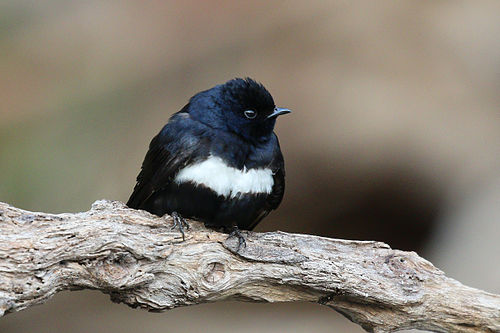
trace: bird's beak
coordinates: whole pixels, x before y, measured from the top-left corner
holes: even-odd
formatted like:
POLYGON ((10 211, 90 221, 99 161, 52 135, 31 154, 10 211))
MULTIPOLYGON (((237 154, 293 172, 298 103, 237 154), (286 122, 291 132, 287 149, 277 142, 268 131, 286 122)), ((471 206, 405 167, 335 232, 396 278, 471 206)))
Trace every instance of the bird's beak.
POLYGON ((268 119, 277 117, 277 116, 289 113, 291 113, 291 110, 284 108, 282 108, 276 107, 272 113, 267 117, 268 119))

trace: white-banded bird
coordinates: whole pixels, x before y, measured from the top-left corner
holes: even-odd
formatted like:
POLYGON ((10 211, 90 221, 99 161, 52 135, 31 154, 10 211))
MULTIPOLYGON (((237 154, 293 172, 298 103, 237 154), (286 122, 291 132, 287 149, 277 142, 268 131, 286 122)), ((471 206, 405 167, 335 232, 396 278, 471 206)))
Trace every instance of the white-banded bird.
POLYGON ((157 136, 152 139, 133 192, 127 204, 130 208, 143 209, 159 216, 170 213, 184 236, 182 217, 193 218, 204 222, 207 227, 221 228, 239 237, 240 245, 245 242, 238 229, 251 230, 272 210, 277 208, 283 197, 285 185, 284 163, 277 136, 273 132, 277 116, 291 112, 290 110, 276 107, 271 95, 263 85, 251 79, 237 78, 194 95, 186 106, 172 116, 157 136))

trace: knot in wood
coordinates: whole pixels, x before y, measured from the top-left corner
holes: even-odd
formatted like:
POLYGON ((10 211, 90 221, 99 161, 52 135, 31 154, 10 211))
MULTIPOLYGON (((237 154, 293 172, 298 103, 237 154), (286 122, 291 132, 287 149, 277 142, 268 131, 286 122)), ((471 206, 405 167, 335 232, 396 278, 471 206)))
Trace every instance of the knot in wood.
POLYGON ((225 276, 225 265, 219 262, 212 262, 207 265, 208 269, 206 273, 204 274, 204 278, 208 283, 213 284, 214 284, 222 280, 225 276))
POLYGON ((122 253, 122 254, 111 255, 111 256, 101 261, 99 261, 89 267, 93 276, 99 281, 102 286, 114 288, 119 288, 127 281, 133 277, 132 275, 131 268, 136 264, 137 260, 131 255, 122 253))
POLYGON ((121 279, 126 276, 128 272, 126 268, 123 267, 116 263, 105 263, 105 264, 101 266, 102 272, 101 270, 102 275, 101 276, 102 278, 106 278, 108 280, 117 280, 121 279))
POLYGON ((385 259, 385 264, 388 266, 394 277, 397 277, 400 285, 405 294, 414 294, 420 291, 420 285, 425 279, 419 271, 418 263, 414 261, 411 257, 402 253, 397 253, 388 255, 385 259))

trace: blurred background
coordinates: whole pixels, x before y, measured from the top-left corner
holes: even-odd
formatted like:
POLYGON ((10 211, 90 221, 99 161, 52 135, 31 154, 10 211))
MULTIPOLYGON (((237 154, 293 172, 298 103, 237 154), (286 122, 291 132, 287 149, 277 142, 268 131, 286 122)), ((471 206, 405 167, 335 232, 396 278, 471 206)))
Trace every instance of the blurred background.
MULTIPOLYGON (((249 1, 42 1, 0 1, 0 200, 24 209, 51 212, 85 212, 97 198, 127 201, 150 140, 172 114, 180 109, 194 93, 235 77, 249 76, 262 82, 271 91, 278 106, 291 108, 295 113, 279 119, 277 129, 287 166, 287 188, 282 206, 257 227, 257 231, 283 230, 341 238, 385 241, 394 248, 417 251, 451 276, 471 286, 500 294, 500 30, 499 1, 249 1)), ((0 319, 0 332, 180 332, 191 331, 220 332, 363 332, 360 328, 333 311, 316 304, 253 304, 232 302, 194 306, 154 314, 110 302, 108 296, 95 291, 62 292, 45 304, 0 319)))

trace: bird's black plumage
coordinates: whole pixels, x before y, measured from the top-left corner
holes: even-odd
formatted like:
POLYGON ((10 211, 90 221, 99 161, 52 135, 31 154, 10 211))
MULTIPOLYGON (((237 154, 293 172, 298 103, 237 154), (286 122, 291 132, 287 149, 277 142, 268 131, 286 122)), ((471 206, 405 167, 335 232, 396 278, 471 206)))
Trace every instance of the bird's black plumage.
POLYGON ((160 132, 151 142, 137 179, 137 183, 127 205, 132 208, 143 209, 159 216, 175 212, 184 217, 195 218, 202 221, 209 227, 237 228, 251 230, 272 210, 276 209, 282 200, 285 186, 285 176, 284 163, 277 136, 273 132, 277 115, 290 112, 289 110, 277 108, 270 93, 260 84, 251 79, 241 79, 237 78, 194 95, 182 110, 174 114, 160 132))

